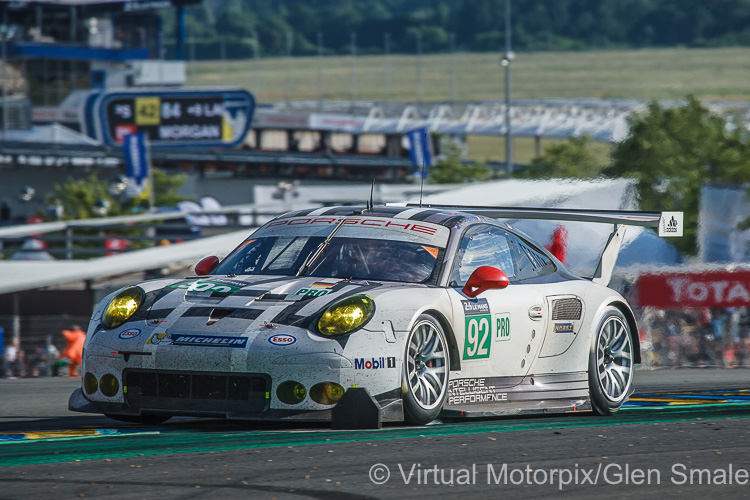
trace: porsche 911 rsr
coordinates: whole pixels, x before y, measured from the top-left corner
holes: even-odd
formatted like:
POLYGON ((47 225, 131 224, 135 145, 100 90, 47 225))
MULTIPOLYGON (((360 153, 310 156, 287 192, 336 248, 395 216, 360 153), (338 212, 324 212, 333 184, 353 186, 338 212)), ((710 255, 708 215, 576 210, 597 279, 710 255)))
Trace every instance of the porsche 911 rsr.
MULTIPOLYGON (((493 217, 524 217, 527 213, 482 210, 390 206, 325 208, 288 213, 265 224, 222 260, 210 256, 196 265, 196 277, 147 281, 110 294, 96 307, 89 326, 84 350, 82 386, 70 396, 70 410, 105 414, 124 421, 159 422, 176 415, 252 419, 330 420, 334 409, 351 389, 365 390, 374 401, 382 420, 426 424, 440 415, 458 417, 589 410, 602 415, 613 414, 633 391, 633 366, 641 360, 635 317, 624 297, 606 286, 621 229, 614 232, 594 280, 576 277, 550 253, 517 230, 493 217)), ((660 215, 636 213, 541 213, 535 217, 656 225, 660 215)))

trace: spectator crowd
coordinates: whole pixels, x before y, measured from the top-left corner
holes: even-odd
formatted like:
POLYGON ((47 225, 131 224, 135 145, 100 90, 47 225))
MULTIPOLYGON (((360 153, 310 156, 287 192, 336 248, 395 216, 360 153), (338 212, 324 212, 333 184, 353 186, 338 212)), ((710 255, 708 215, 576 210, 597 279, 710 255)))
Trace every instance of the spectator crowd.
POLYGON ((664 310, 646 307, 639 316, 639 331, 643 363, 648 366, 659 367, 735 367, 750 366, 750 309, 742 307, 734 308, 709 308, 673 310, 664 310))
MULTIPOLYGON (((14 339, 6 344, 0 353, 0 378, 14 378, 67 375, 71 377, 80 377, 80 368, 83 343, 85 339, 85 333, 77 324, 68 329, 62 330, 60 338, 46 340, 45 345, 36 345, 27 350, 23 348, 19 339, 14 339), (54 343, 61 344, 61 339, 66 344, 62 352, 54 343)), ((4 339, 1 333, 0 339, 4 339)))

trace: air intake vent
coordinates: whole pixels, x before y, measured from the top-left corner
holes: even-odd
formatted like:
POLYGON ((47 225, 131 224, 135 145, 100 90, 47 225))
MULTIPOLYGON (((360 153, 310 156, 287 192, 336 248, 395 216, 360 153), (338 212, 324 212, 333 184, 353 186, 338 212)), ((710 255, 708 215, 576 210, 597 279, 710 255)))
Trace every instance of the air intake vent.
POLYGON ((565 320, 580 320, 582 313, 582 304, 580 300, 576 298, 566 298, 562 299, 554 300, 552 304, 552 321, 565 320))
POLYGON ((129 369, 124 372, 125 397, 126 403, 132 407, 159 410, 187 410, 218 413, 235 412, 264 412, 267 404, 266 394, 271 385, 270 377, 264 374, 248 374, 149 370, 129 369))

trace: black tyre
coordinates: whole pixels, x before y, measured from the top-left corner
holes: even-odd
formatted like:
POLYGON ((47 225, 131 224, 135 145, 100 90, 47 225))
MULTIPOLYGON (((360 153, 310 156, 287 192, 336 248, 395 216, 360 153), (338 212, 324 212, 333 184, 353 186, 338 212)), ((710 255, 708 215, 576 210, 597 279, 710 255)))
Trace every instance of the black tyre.
POLYGON ((632 391, 633 379, 633 344, 629 325, 621 311, 614 307, 608 307, 599 322, 592 340, 589 363, 588 376, 592 407, 595 414, 604 416, 614 414, 628 398, 632 391))
POLYGON ((432 316, 424 314, 419 316, 407 339, 402 380, 402 386, 404 413, 406 422, 413 424, 424 425, 434 420, 443 408, 447 394, 450 367, 449 356, 445 334, 438 321, 432 316))
POLYGON ((160 424, 166 421, 171 418, 171 416, 157 415, 140 415, 142 416, 130 415, 105 414, 106 417, 116 420, 129 423, 133 423, 151 425, 155 425, 160 424))

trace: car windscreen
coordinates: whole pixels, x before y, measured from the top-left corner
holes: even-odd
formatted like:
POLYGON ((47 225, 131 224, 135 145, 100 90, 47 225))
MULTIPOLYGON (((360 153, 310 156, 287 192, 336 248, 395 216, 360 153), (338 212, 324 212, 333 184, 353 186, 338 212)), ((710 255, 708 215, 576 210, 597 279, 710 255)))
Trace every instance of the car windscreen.
MULTIPOLYGON (((420 283, 433 282, 437 277, 439 257, 442 258, 442 248, 408 241, 345 237, 337 237, 332 239, 323 253, 309 265, 306 275, 320 277, 332 277, 368 280, 420 283)), ((325 238, 318 236, 303 236, 281 235, 250 239, 225 258, 213 273, 218 274, 253 275, 295 275, 309 256, 318 248, 325 238)))

